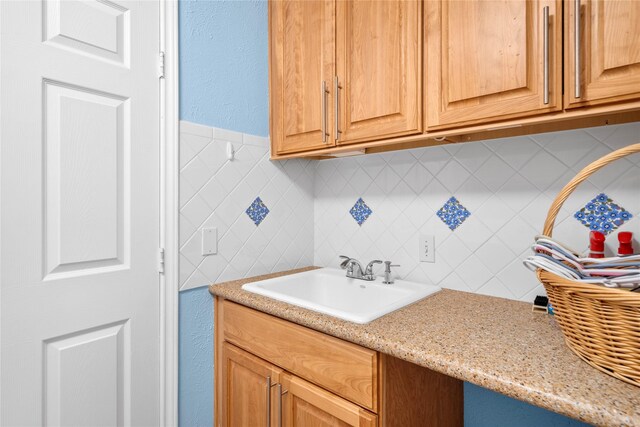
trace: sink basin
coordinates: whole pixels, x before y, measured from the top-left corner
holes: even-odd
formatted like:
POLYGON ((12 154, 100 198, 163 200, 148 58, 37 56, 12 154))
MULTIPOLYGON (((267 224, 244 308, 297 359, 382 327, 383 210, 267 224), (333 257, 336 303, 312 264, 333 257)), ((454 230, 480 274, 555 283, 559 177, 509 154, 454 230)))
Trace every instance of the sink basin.
POLYGON ((375 281, 367 281, 347 278, 344 271, 328 268, 324 268, 245 284, 241 287, 245 290, 294 305, 356 323, 364 324, 442 290, 434 285, 398 280, 390 285, 382 284, 382 278, 378 277, 375 281))

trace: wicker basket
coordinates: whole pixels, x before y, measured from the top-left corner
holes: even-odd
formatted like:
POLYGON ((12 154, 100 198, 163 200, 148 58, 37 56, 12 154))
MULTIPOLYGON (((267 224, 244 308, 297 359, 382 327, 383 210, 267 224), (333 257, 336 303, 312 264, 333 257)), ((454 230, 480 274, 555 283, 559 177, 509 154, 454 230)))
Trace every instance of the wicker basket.
MULTIPOLYGON (((546 290, 568 347, 582 359, 601 371, 633 385, 640 386, 640 292, 632 292, 573 281, 539 269, 536 274, 546 290)), ((599 169, 623 157, 640 152, 640 144, 634 144, 610 153, 586 167, 571 180, 560 192, 550 207, 544 226, 544 235, 551 237, 555 220, 563 204, 576 187, 599 169)))

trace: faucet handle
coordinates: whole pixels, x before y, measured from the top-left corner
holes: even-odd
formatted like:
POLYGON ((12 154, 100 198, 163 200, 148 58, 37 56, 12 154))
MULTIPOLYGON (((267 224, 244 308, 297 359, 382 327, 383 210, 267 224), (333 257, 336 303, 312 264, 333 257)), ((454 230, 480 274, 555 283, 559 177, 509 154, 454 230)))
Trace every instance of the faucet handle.
POLYGON ((371 275, 372 273, 373 265, 376 264, 381 264, 384 262, 380 260, 374 260, 370 262, 367 265, 364 273, 367 275, 371 275))
POLYGON ((348 264, 351 259, 351 257, 343 255, 339 255, 339 257, 342 261, 341 260, 340 266, 342 269, 346 269, 348 264))

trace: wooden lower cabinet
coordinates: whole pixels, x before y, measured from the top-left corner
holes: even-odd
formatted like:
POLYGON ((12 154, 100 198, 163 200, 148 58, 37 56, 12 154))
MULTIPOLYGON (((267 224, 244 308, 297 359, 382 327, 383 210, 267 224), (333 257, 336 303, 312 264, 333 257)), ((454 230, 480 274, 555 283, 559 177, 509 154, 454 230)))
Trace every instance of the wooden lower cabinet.
POLYGON ((215 297, 215 426, 220 427, 396 427, 463 426, 463 388, 461 381, 385 354, 379 353, 226 300, 215 297), (336 382, 330 372, 343 379, 336 382), (345 371, 353 374, 344 376, 345 371))
POLYGON ((225 342, 222 351, 222 400, 223 404, 221 416, 222 425, 229 426, 250 426, 255 427, 275 425, 276 419, 272 402, 278 397, 274 386, 279 383, 282 371, 269 363, 225 342))
POLYGON ((230 344, 225 342, 222 351, 222 401, 223 401, 221 418, 223 426, 237 426, 258 427, 262 426, 311 427, 373 427, 378 425, 376 415, 307 381, 288 373, 257 357, 230 344))
POLYGON ((282 427, 289 427, 373 427, 378 425, 376 415, 369 412, 364 409, 302 379, 289 374, 284 374, 281 379, 282 385, 282 427))

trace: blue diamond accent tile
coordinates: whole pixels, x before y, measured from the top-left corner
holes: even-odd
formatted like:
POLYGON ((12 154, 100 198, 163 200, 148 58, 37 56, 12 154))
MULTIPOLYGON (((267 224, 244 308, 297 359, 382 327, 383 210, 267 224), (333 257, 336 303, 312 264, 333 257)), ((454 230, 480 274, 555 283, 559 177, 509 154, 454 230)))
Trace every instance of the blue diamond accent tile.
POLYGON ((246 213, 254 223, 257 226, 265 219, 269 212, 269 210, 259 196, 257 197, 247 209, 246 213))
POLYGON ((437 216, 453 231, 458 227, 470 216, 470 212, 454 197, 451 197, 442 207, 437 213, 437 216))
POLYGON ((362 198, 359 198, 354 205, 349 211, 352 217, 355 219, 359 226, 361 226, 373 212, 367 205, 362 198))
POLYGON ((592 230, 599 231, 606 235, 615 230, 627 221, 631 219, 633 215, 617 204, 605 194, 601 193, 593 199, 582 208, 574 214, 574 217, 584 225, 592 230))

